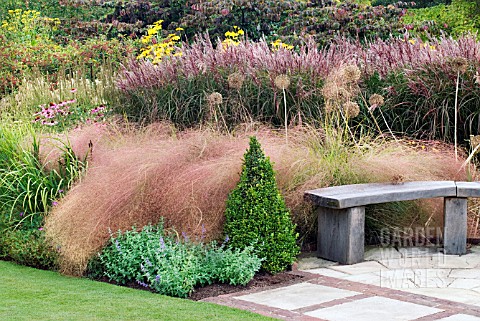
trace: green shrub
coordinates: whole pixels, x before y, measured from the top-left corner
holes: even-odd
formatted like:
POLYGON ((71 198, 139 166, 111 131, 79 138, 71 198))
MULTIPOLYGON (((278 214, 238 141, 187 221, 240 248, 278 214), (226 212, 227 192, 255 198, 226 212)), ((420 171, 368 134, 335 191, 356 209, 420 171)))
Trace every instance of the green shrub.
POLYGON ((242 248, 253 246, 257 255, 265 259, 262 264, 262 268, 268 272, 273 273, 280 272, 293 263, 299 250, 296 241, 298 235, 295 231, 296 226, 292 223, 291 218, 282 196, 278 190, 273 169, 269 159, 265 157, 260 145, 255 137, 250 137, 250 149, 245 153, 242 173, 239 183, 229 196, 227 201, 225 231, 230 239, 229 245, 234 248, 242 248))
POLYGON ((110 242, 97 257, 90 261, 88 274, 98 277, 103 275, 120 284, 124 284, 134 281, 159 293, 179 297, 187 297, 193 290, 194 286, 209 284, 218 281, 235 285, 240 284, 244 285, 253 278, 255 272, 259 270, 262 261, 252 252, 252 247, 241 250, 226 249, 213 243, 207 244, 191 242, 184 233, 183 240, 165 234, 162 223, 157 226, 146 226, 139 233, 134 229, 112 236, 110 242))
POLYGON ((401 19, 410 3, 402 2, 397 2, 391 5, 371 7, 367 1, 344 1, 338 2, 329 0, 311 1, 286 0, 282 1, 239 1, 209 0, 194 4, 190 1, 182 0, 169 1, 155 0, 138 0, 118 3, 113 13, 109 15, 106 21, 111 22, 119 21, 123 23, 132 25, 139 24, 144 28, 159 20, 163 20, 162 27, 165 36, 171 33, 175 33, 175 28, 182 27, 185 40, 193 40, 197 34, 207 32, 212 39, 223 38, 225 33, 236 26, 242 29, 250 40, 258 40, 265 36, 270 43, 280 37, 288 42, 298 44, 301 36, 313 35, 318 43, 326 44, 340 35, 362 40, 380 37, 387 38, 392 34, 399 35, 404 31, 401 19))
POLYGON ((412 10, 405 16, 403 20, 412 34, 416 36, 421 36, 426 39, 432 36, 439 36, 443 33, 456 37, 468 32, 475 33, 480 30, 480 16, 476 11, 476 6, 475 1, 463 0, 453 0, 450 5, 440 4, 432 7, 412 10))
POLYGON ((58 253, 51 244, 50 244, 45 240, 44 233, 40 230, 6 230, 1 233, 0 238, 0 259, 9 259, 19 264, 43 269, 56 270, 58 266, 57 262, 58 258, 58 253))

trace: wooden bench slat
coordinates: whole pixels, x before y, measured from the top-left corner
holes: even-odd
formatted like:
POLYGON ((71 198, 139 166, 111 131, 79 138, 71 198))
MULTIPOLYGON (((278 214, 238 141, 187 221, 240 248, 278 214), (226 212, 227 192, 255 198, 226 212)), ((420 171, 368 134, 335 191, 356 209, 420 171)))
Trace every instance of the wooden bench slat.
POLYGON ((480 197, 480 182, 456 182, 457 190, 457 197, 480 197))
POLYGON ((454 181, 421 181, 419 182, 408 182, 400 184, 383 183, 361 184, 337 186, 318 189, 305 192, 306 197, 313 201, 315 205, 326 207, 340 209, 375 204, 398 201, 417 200, 415 199, 442 197, 457 197, 457 187, 454 181))

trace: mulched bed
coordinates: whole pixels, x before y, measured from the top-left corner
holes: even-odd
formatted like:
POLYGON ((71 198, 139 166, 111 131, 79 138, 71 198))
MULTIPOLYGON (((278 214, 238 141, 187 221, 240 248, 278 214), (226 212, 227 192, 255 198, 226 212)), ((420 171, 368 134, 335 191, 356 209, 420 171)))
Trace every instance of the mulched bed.
POLYGON ((203 287, 195 288, 194 292, 190 295, 189 299, 197 301, 210 297, 247 290, 251 290, 266 287, 281 285, 282 286, 299 282, 304 278, 304 276, 290 272, 284 272, 273 275, 266 273, 259 273, 245 286, 234 286, 227 284, 216 284, 208 285, 203 287))
MULTIPOLYGON (((266 273, 259 273, 245 286, 232 286, 234 285, 216 283, 202 287, 195 288, 193 292, 188 299, 196 301, 211 297, 248 290, 251 290, 266 287, 279 286, 283 286, 296 283, 301 282, 304 277, 303 275, 293 272, 284 272, 273 275, 266 273)), ((144 287, 135 282, 130 282, 124 286, 126 286, 131 288, 153 292, 151 289, 144 287)), ((96 281, 119 285, 118 283, 111 281, 106 277, 102 277, 96 281)))

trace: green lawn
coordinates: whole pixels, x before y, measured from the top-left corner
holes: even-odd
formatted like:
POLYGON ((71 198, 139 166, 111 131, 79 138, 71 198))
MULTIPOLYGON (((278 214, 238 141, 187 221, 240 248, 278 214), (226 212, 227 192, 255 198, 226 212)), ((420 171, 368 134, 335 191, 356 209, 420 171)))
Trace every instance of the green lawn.
POLYGON ((8 262, 0 261, 0 320, 166 320, 272 320, 265 317, 244 311, 229 308, 212 304, 168 297, 144 291, 132 289, 84 279, 66 277, 54 272, 35 269, 21 266, 8 262))

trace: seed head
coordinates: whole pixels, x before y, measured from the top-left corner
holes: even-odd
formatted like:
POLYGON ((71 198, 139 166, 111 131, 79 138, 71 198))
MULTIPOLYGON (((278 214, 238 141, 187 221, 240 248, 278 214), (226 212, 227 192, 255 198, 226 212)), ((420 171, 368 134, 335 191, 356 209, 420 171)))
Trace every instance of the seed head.
POLYGON ((228 76, 228 84, 230 88, 237 89, 237 90, 241 89, 242 86, 245 79, 244 75, 243 75, 240 73, 236 72, 231 74, 228 76))
POLYGON ((340 74, 340 79, 341 79, 343 83, 357 83, 361 76, 361 73, 359 69, 356 65, 346 65, 341 69, 340 74))
POLYGON ((378 94, 372 94, 369 99, 370 109, 373 110, 379 107, 383 106, 384 102, 384 97, 378 94))
POLYGON ((207 96, 207 100, 210 106, 211 105, 218 105, 222 104, 223 100, 223 98, 221 94, 217 92, 214 92, 207 96))
POLYGON ((479 144, 480 146, 480 135, 470 135, 470 144, 473 149, 475 149, 479 144))
POLYGON ((468 67, 468 60, 462 57, 457 57, 450 60, 450 64, 452 68, 455 72, 464 73, 465 73, 468 67))
POLYGON ((353 118, 359 115, 360 111, 360 108, 358 104, 354 102, 350 101, 347 101, 343 106, 343 108, 347 118, 353 118))
POLYGON ((336 93, 336 98, 339 102, 343 102, 348 101, 351 97, 351 93, 346 89, 342 87, 338 87, 336 93))
POLYGON ((289 87, 290 83, 290 79, 287 74, 283 74, 277 76, 274 81, 275 85, 278 89, 286 89, 289 87))
POLYGON ((351 92, 346 89, 342 87, 339 87, 336 83, 332 82, 327 82, 322 89, 322 94, 326 100, 331 100, 339 102, 344 102, 348 101, 351 97, 351 92))

